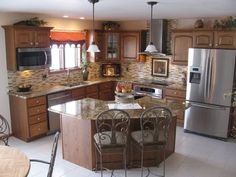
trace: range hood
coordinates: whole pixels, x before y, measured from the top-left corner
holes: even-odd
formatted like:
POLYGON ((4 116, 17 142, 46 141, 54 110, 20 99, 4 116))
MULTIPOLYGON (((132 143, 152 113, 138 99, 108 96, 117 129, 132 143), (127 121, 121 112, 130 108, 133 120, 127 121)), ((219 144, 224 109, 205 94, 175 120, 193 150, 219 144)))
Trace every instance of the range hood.
MULTIPOLYGON (((169 42, 168 39, 168 22, 167 20, 159 19, 153 19, 152 24, 152 41, 154 45, 155 45, 158 51, 157 53, 151 53, 151 55, 162 55, 169 54, 168 50, 167 50, 169 42)), ((142 40, 146 40, 147 41, 143 41, 142 44, 141 49, 142 53, 146 53, 144 52, 146 48, 146 47, 149 42, 149 31, 150 33, 149 29, 146 36, 142 36, 142 40)), ((148 54, 147 52, 146 54, 148 54)), ((150 53, 149 54, 150 56, 150 53)))

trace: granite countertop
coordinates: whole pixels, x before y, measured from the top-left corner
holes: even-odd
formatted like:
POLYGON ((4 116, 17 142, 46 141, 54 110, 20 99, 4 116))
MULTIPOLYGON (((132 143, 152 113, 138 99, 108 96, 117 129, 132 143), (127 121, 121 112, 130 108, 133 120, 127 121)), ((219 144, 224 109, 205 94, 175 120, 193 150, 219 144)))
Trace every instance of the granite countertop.
POLYGON ((44 96, 49 94, 58 92, 62 91, 71 90, 73 89, 91 85, 96 84, 102 83, 110 81, 122 81, 131 82, 135 84, 147 85, 152 87, 156 87, 169 88, 181 90, 186 90, 186 87, 180 84, 179 84, 171 82, 160 81, 163 83, 159 84, 155 83, 155 81, 151 80, 139 79, 141 80, 132 80, 118 79, 120 80, 114 79, 100 79, 102 80, 90 81, 83 81, 77 84, 71 86, 61 85, 51 85, 46 87, 38 88, 34 88, 32 91, 28 92, 18 92, 15 90, 11 90, 7 93, 10 95, 11 95, 23 98, 24 99, 31 98, 39 96, 44 96))
MULTIPOLYGON (((112 101, 105 101, 89 98, 84 98, 84 99, 73 101, 68 102, 63 104, 56 105, 49 108, 48 109, 49 111, 57 113, 68 116, 73 118, 89 120, 96 120, 97 115, 102 112, 108 110, 109 108, 108 104, 113 104, 116 102, 112 101)), ((141 106, 140 109, 125 109, 129 114, 131 118, 139 118, 142 112, 146 109, 151 107, 155 105, 157 106, 161 106, 169 108, 171 111, 173 116, 175 116, 180 112, 178 111, 184 110, 184 105, 180 104, 182 103, 166 100, 162 100, 146 96, 146 97, 141 98, 136 100, 129 104, 133 104, 137 103, 141 106)))

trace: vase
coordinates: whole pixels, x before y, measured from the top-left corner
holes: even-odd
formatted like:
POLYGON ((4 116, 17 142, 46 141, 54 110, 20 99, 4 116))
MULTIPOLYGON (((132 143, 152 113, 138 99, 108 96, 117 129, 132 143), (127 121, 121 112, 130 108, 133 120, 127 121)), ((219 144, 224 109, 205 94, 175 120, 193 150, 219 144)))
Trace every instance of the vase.
POLYGON ((83 69, 82 74, 83 72, 83 81, 87 81, 88 79, 89 71, 87 69, 83 69))

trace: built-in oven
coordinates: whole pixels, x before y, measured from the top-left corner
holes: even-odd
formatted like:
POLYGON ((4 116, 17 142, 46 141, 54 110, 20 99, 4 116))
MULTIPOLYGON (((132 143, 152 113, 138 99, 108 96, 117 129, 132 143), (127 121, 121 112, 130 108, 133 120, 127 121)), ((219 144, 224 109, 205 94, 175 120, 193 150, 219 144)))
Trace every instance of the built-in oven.
POLYGON ((155 98, 162 99, 163 97, 163 89, 161 88, 149 86, 137 84, 138 85, 133 85, 134 95, 135 99, 142 98, 140 97, 146 96, 150 96, 155 98))

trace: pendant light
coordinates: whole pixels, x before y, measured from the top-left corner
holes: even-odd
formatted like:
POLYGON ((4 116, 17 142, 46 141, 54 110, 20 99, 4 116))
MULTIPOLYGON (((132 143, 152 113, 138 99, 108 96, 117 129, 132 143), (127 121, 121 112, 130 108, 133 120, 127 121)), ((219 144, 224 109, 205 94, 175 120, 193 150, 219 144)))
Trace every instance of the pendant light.
POLYGON ((150 33, 149 31, 150 35, 149 34, 150 38, 150 41, 148 46, 146 47, 145 52, 149 53, 153 53, 158 52, 155 46, 152 41, 152 24, 153 10, 153 6, 157 4, 159 2, 154 1, 150 1, 146 3, 151 6, 151 12, 150 27, 150 33))
POLYGON ((92 53, 96 52, 100 52, 100 51, 94 40, 94 7, 95 3, 99 2, 99 0, 88 0, 89 2, 93 4, 93 29, 92 30, 93 34, 93 38, 92 42, 89 47, 87 51, 88 52, 94 52, 92 53))

